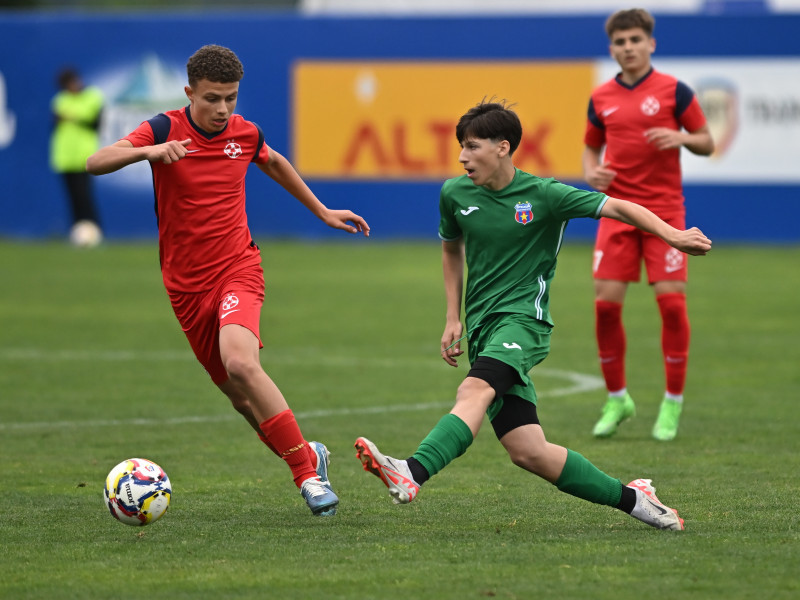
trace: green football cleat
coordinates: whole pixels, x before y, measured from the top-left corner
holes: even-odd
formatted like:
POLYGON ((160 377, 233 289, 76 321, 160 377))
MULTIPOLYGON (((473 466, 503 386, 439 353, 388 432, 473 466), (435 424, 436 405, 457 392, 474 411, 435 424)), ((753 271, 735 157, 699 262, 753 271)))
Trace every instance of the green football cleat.
POLYGON ((656 439, 662 441, 671 441, 676 437, 683 404, 679 402, 665 398, 662 402, 657 420, 654 425, 652 432, 652 436, 656 439))
POLYGON ((619 424, 632 417, 635 416, 635 405, 630 395, 626 393, 624 397, 609 397, 603 409, 601 417, 595 425, 593 431, 593 435, 597 437, 609 437, 615 433, 619 424))

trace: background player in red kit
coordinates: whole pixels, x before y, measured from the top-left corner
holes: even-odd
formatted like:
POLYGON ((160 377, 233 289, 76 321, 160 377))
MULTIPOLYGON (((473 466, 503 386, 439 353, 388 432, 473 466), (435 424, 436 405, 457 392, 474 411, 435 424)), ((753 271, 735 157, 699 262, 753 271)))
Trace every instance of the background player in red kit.
POLYGON ((94 175, 109 173, 139 161, 148 160, 152 167, 159 232, 159 249, 163 279, 175 312, 196 356, 216 384, 259 435, 262 441, 288 464, 306 502, 314 515, 334 515, 339 502, 327 478, 328 450, 322 443, 305 441, 294 416, 280 390, 262 368, 259 359, 259 323, 265 288, 260 252, 250 234, 245 209, 245 175, 251 162, 277 182, 327 225, 352 233, 370 234, 366 220, 347 210, 330 210, 318 200, 289 162, 266 144, 260 127, 234 113, 244 67, 232 50, 210 44, 199 49, 187 62, 189 106, 157 115, 118 142, 101 149, 87 159, 87 170, 94 175))
MULTIPOLYGON (((583 159, 584 178, 597 190, 641 204, 678 229, 685 229, 685 213, 680 164, 680 147, 699 155, 710 155, 715 147, 703 112, 692 90, 683 83, 652 68, 650 59, 657 43, 652 36, 655 22, 652 16, 642 8, 615 12, 606 22, 611 55, 622 68, 619 74, 593 91, 589 104, 583 159)), ((635 405, 626 387, 625 364, 626 337, 622 319, 622 308, 628 283, 639 281, 642 259, 655 294, 662 320, 662 342, 666 379, 666 392, 652 433, 657 440, 668 441, 676 437, 683 400, 690 332, 686 303, 687 257, 654 236, 613 220, 601 219, 597 235, 594 259, 596 330, 601 366, 609 395, 601 417, 594 427, 594 436, 605 437, 615 433, 619 424, 635 414, 635 405)))

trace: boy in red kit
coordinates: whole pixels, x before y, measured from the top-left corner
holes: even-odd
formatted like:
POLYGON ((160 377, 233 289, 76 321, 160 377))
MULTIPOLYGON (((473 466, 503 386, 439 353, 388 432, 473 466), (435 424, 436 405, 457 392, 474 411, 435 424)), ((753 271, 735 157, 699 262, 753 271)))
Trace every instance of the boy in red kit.
MULTIPOLYGON (((683 83, 651 68, 651 56, 657 46, 653 37, 654 18, 642 8, 615 12, 606 22, 611 54, 622 69, 615 78, 595 88, 589 103, 583 160, 584 178, 595 189, 642 204, 677 229, 685 229, 685 212, 680 169, 680 147, 699 155, 710 155, 715 147, 704 115, 692 90, 683 83)), ((645 262, 649 283, 653 286, 662 319, 662 345, 666 377, 666 391, 652 434, 658 440, 667 441, 675 438, 682 408, 690 332, 686 303, 687 257, 656 237, 619 222, 603 218, 599 224, 594 255, 596 331, 601 366, 609 395, 601 417, 594 427, 594 435, 600 437, 613 436, 619 424, 635 414, 635 405, 626 388, 625 369, 626 338, 622 320, 622 309, 628 283, 639 281, 641 261, 645 262)))
POLYGON ((262 368, 259 359, 259 323, 265 288, 260 252, 249 231, 245 209, 245 175, 251 162, 277 182, 327 225, 352 233, 370 234, 366 220, 347 210, 330 210, 318 200, 289 162, 266 144, 260 127, 234 113, 243 67, 237 56, 227 48, 210 44, 199 49, 187 62, 189 107, 157 115, 124 138, 90 156, 85 167, 94 175, 109 173, 139 161, 148 160, 152 166, 159 235, 159 250, 163 279, 175 313, 197 357, 215 383, 258 434, 262 441, 289 465, 296 485, 314 515, 333 516, 339 503, 327 477, 328 449, 320 442, 306 442, 282 393, 262 368))

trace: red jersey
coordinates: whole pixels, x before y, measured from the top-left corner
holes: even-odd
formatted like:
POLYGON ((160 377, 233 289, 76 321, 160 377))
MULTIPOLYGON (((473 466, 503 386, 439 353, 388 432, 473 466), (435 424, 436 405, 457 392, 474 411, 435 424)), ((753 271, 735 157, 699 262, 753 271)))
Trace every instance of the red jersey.
POLYGON ((611 196, 635 201, 658 213, 682 211, 683 203, 680 158, 680 149, 660 150, 645 140, 644 132, 650 128, 663 127, 678 130, 683 128, 690 132, 695 132, 707 122, 700 105, 691 88, 673 77, 651 69, 649 73, 630 87, 621 81, 619 76, 599 86, 593 91, 588 108, 588 118, 584 140, 587 146, 595 148, 606 147, 604 159, 617 174, 606 192, 611 196))
POLYGON ((187 107, 160 114, 142 124, 125 138, 136 147, 158 144, 173 140, 192 139, 187 156, 173 164, 151 163, 159 234, 159 248, 163 280, 167 289, 174 292, 207 292, 223 275, 260 262, 260 257, 249 231, 245 209, 245 175, 251 162, 263 164, 270 159, 262 131, 257 125, 236 114, 232 115, 223 131, 212 134, 203 131, 194 124, 187 107))

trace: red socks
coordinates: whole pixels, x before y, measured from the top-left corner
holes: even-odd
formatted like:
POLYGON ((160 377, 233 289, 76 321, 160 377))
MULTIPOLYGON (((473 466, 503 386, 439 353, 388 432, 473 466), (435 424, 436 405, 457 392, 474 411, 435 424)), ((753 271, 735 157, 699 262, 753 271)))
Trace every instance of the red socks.
POLYGON ((259 424, 263 435, 259 436, 270 449, 287 463, 292 472, 295 484, 299 487, 306 479, 317 476, 313 462, 310 456, 309 447, 303 436, 291 410, 288 409, 259 424))
MULTIPOLYGON (((676 395, 683 395, 687 369, 690 329, 685 293, 667 293, 656 297, 662 320, 662 347, 664 359, 667 392, 676 395)), ((613 392, 626 388, 625 367, 626 338, 622 320, 622 304, 613 302, 595 300, 596 332, 601 368, 608 391, 613 392)))
POLYGON ((601 368, 608 391, 613 392, 626 388, 625 367, 626 338, 622 320, 622 303, 595 300, 596 332, 601 368))
POLYGON ((690 332, 690 327, 685 294, 679 293, 670 293, 657 296, 657 300, 662 319, 662 347, 664 355, 666 382, 666 391, 671 394, 678 395, 683 394, 686 378, 690 332))

